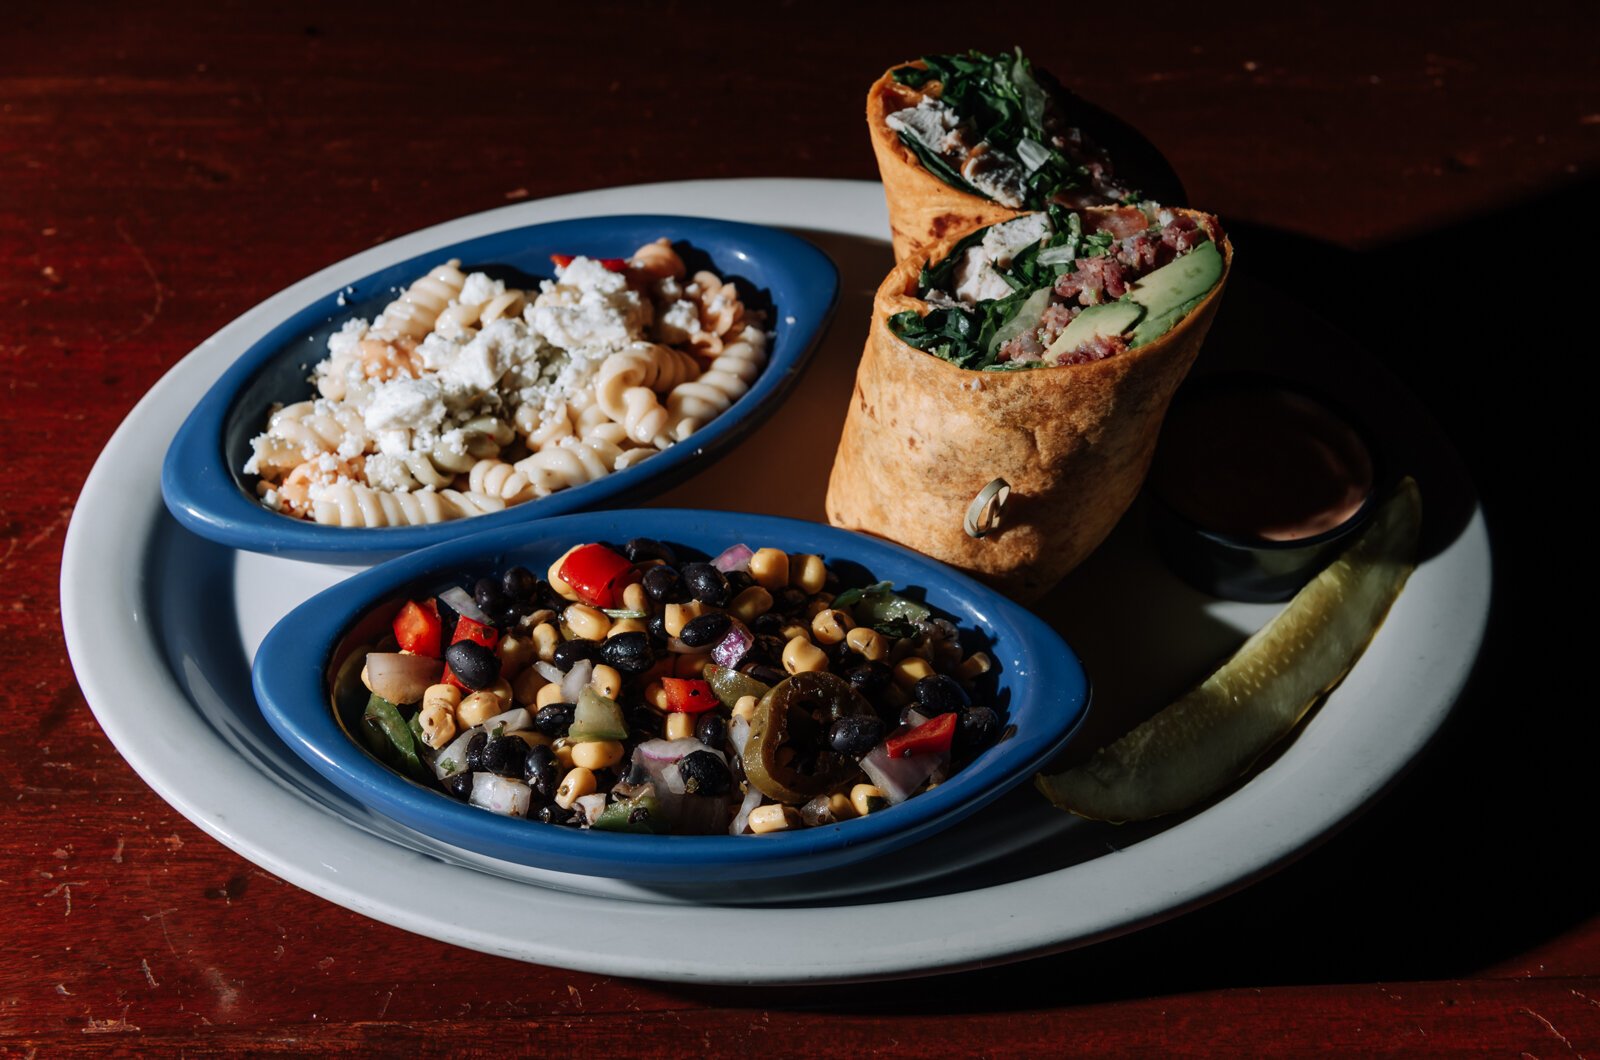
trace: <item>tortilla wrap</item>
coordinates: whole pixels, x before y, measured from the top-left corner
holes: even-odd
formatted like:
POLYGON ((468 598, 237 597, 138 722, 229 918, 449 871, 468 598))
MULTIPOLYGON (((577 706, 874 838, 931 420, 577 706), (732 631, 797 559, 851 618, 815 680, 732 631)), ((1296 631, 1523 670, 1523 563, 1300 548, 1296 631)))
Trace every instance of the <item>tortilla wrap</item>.
POLYGON ((876 293, 873 317, 829 484, 826 507, 830 523, 896 541, 972 574, 1023 603, 1037 599, 1099 546, 1137 495, 1148 470, 1168 405, 1199 351, 1231 269, 1232 246, 1222 239, 1224 273, 1203 300, 1167 334, 1147 344, 1087 364, 1006 371, 965 370, 904 343, 889 327, 890 316, 909 309, 926 314, 929 305, 916 296, 919 272, 926 263, 943 260, 963 234, 958 233, 895 266, 876 293), (980 539, 967 536, 962 522, 975 495, 998 476, 1013 489, 995 530, 980 539))

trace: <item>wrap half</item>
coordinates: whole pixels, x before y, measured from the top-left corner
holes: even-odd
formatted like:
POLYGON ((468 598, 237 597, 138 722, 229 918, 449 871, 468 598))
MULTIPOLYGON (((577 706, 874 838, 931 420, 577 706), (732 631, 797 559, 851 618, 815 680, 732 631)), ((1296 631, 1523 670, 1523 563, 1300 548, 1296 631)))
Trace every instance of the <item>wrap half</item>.
POLYGON ((1232 248, 1212 217, 1193 211, 1162 211, 1144 232, 1130 231, 1133 207, 1026 215, 1001 226, 947 240, 898 264, 876 292, 873 317, 826 496, 831 523, 888 538, 962 569, 1024 603, 1038 598, 1100 545, 1135 498, 1150 465, 1162 420, 1213 319, 1232 261, 1232 248), (961 351, 938 346, 933 322, 954 334, 962 312, 980 318, 1003 298, 960 301, 941 291, 930 305, 922 282, 939 275, 980 291, 996 277, 974 278, 973 259, 997 256, 1044 283, 1038 290, 1013 292, 1025 311, 1055 313, 1056 327, 1044 325, 1037 315, 1005 326, 991 339, 981 367, 963 367, 961 351), (1090 280, 1116 270, 1105 261, 1138 254, 1162 243, 1169 230, 1188 230, 1177 242, 1199 239, 1162 267, 1128 268, 1126 284, 1112 281, 1096 292, 1090 280), (1012 487, 995 529, 981 537, 970 536, 963 524, 980 490, 999 477, 1012 487), (1064 252, 1049 245, 1067 239, 1057 231, 1021 250, 995 235, 1033 224, 1042 215, 1087 234, 1064 252), (1065 315, 1110 323, 1090 329, 1058 326, 1065 315), (1094 255, 1062 262, 1079 249, 1094 255), (963 268, 940 267, 954 256, 963 268))
POLYGON ((889 209, 893 247, 896 261, 948 237, 1055 203, 1077 207, 1130 200, 1144 194, 1168 203, 1183 203, 1182 187, 1163 157, 1137 131, 1072 94, 1046 72, 1035 72, 1018 50, 1017 54, 932 56, 892 67, 870 87, 867 99, 867 122, 889 209))

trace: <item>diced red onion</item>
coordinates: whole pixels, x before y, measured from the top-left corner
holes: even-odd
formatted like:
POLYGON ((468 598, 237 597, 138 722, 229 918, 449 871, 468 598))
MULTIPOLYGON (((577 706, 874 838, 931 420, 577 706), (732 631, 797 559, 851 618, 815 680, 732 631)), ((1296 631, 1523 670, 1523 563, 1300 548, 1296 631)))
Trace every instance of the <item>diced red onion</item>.
POLYGON ((675 795, 684 795, 687 791, 678 763, 675 762, 666 766, 662 769, 662 779, 668 791, 675 795))
POLYGON ((469 804, 497 813, 509 816, 525 816, 531 802, 531 790, 527 784, 487 772, 475 772, 473 776, 472 788, 469 798, 469 804))
POLYGON ((733 619, 725 636, 712 650, 712 658, 719 665, 730 669, 734 668, 754 644, 754 637, 750 630, 739 620, 733 619))
POLYGON ((581 659, 574 663, 572 667, 563 677, 561 681, 561 689, 564 702, 575 703, 582 690, 590 683, 594 664, 591 660, 581 659))
POLYGON ((439 599, 448 605, 458 614, 483 625, 494 625, 492 621, 477 605, 472 596, 460 587, 453 587, 438 595, 439 599))
POLYGON ((729 727, 729 740, 738 755, 743 756, 750 734, 750 721, 744 717, 734 717, 729 727))
POLYGON ((712 561, 714 567, 725 574, 734 571, 748 571, 749 562, 754 553, 746 544, 741 543, 730 547, 723 552, 712 561))
POLYGON ((889 758, 885 744, 878 744, 859 764, 876 786, 882 790, 892 805, 903 802, 918 790, 932 775, 945 757, 940 754, 925 754, 902 758, 889 758))
POLYGON ((533 728, 533 715, 525 708, 517 707, 489 718, 474 728, 490 734, 499 726, 504 734, 527 730, 533 728))
POLYGON ((561 670, 552 663, 540 660, 533 663, 534 669, 549 682, 558 685, 563 684, 566 676, 561 670))
POLYGON ((438 659, 425 656, 400 653, 375 653, 368 653, 365 665, 369 686, 374 693, 395 704, 414 703, 420 701, 427 688, 441 679, 443 663, 438 659))
POLYGON ((587 823, 593 825, 605 808, 608 796, 604 793, 595 793, 590 795, 580 797, 575 800, 575 806, 581 810, 587 823))
POLYGON ((752 786, 745 796, 737 813, 728 830, 730 835, 741 835, 746 829, 750 812, 759 806, 763 796, 759 789, 752 786))
POLYGON ((693 737, 676 740, 654 739, 640 743, 635 749, 635 758, 645 764, 647 768, 653 764, 665 765, 674 763, 686 755, 698 750, 707 750, 706 745, 693 737))
POLYGON ((441 780, 465 770, 467 747, 477 730, 466 728, 450 743, 435 755, 431 764, 437 778, 441 780))

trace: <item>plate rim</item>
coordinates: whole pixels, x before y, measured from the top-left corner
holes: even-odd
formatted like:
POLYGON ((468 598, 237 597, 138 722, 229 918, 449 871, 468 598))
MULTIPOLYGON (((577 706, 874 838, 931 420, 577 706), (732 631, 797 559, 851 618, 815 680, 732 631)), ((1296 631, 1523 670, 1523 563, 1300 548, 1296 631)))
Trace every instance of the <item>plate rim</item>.
MULTIPOLYGON (((283 294, 255 306, 176 364, 135 406, 114 434, 89 476, 67 534, 62 563, 62 617, 70 658, 92 711, 127 762, 164 800, 226 847, 295 885, 383 923, 482 952, 591 972, 669 981, 778 984, 878 979, 976 967, 1073 948, 1163 920, 1246 885, 1317 843, 1365 807, 1404 771, 1441 726, 1471 673, 1487 623, 1491 560, 1482 509, 1477 505, 1448 550, 1425 561, 1417 576, 1447 560, 1473 568, 1457 581, 1463 596, 1449 620, 1466 623, 1453 642, 1469 662, 1444 674, 1404 673, 1421 707, 1372 743, 1373 759, 1386 767, 1339 778, 1339 806, 1320 800, 1304 828, 1263 832, 1270 840, 1241 860, 1237 846, 1223 861, 1212 839, 1224 820, 1276 815, 1285 802, 1316 800, 1320 790, 1278 791, 1274 770, 1265 770, 1214 806, 1116 854, 984 889, 876 902, 868 910, 671 906, 573 893, 500 878, 399 846, 314 810, 310 823, 328 833, 262 838, 259 821, 234 817, 287 797, 266 778, 250 769, 225 792, 196 787, 206 776, 173 777, 171 757, 118 705, 133 674, 155 695, 182 699, 185 695, 165 662, 140 649, 155 649, 139 563, 95 566, 118 552, 119 538, 147 545, 166 513, 158 497, 115 486, 120 475, 154 482, 161 456, 129 447, 140 431, 160 437, 158 414, 163 403, 192 402, 228 362, 221 338, 261 323, 283 294), (534 931, 514 940, 464 918, 413 908, 392 894, 376 895, 355 882, 377 864, 415 887, 434 884, 468 889, 482 900, 535 901, 551 914, 583 919, 590 934, 583 952, 534 931), (654 945, 640 957, 640 936, 670 931, 681 937, 736 936, 741 925, 784 940, 812 933, 832 913, 858 941, 848 948, 789 949, 780 968, 770 960, 709 966, 654 945), (961 919, 973 899, 1043 911, 1043 918, 961 919), (1180 860, 1189 876, 1176 886, 1161 870, 1180 860), (940 923, 937 940, 906 927, 940 923)), ((715 201, 725 213, 877 240, 887 232, 880 184, 767 177, 759 180, 688 181, 614 188, 516 204, 433 226, 349 259, 374 262, 408 240, 430 238, 443 227, 482 228, 513 218, 555 216, 640 200, 715 201)), ((1393 649, 1393 628, 1420 605, 1415 594, 1403 594, 1369 650, 1369 658, 1393 649)), ((1330 738, 1336 725, 1324 710, 1302 730, 1283 758, 1330 738)), ((234 752, 213 733, 201 734, 231 758, 234 752)), ((286 812, 303 816, 309 808, 291 799, 286 812)))

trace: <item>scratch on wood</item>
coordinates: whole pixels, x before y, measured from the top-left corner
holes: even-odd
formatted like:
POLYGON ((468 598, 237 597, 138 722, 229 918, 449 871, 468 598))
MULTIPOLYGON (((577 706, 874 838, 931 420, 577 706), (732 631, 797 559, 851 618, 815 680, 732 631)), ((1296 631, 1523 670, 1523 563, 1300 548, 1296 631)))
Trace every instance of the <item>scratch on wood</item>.
POLYGON ((1560 1033, 1548 1019, 1528 1008, 1523 1007, 1519 1010, 1536 1019, 1542 1024, 1571 1051, 1576 1052, 1570 1040, 1560 1033))
POLYGON ((138 1032, 141 1028, 128 1022, 127 1016, 130 1006, 125 1006, 121 1016, 114 1020, 89 1018, 81 1033, 88 1034, 138 1032))
POLYGON ((123 853, 125 846, 125 842, 124 838, 119 836, 117 842, 115 850, 111 858, 112 862, 120 865, 123 861, 123 853))
POLYGON ((143 314, 143 319, 140 325, 122 336, 118 341, 124 340, 138 334, 155 322, 161 312, 164 302, 164 290, 160 280, 149 259, 141 247, 131 236, 120 218, 115 223, 114 227, 120 238, 130 247, 152 284, 154 299, 150 309, 143 314))
POLYGON ((64 984, 60 983, 55 985, 55 989, 58 994, 64 996, 73 996, 73 992, 67 989, 64 984))
POLYGON ((383 997, 383 1002, 377 1017, 380 1020, 384 1018, 392 1000, 394 991, 390 990, 385 993, 383 997))
POLYGON ((144 976, 151 988, 156 988, 160 985, 154 976, 147 959, 142 958, 140 962, 140 966, 144 976))
POLYGON ((71 887, 76 886, 85 886, 88 881, 63 881, 53 888, 42 897, 46 899, 53 897, 59 893, 63 895, 65 900, 65 909, 64 916, 70 917, 72 910, 72 896, 71 887))
POLYGON ((178 910, 174 908, 168 908, 149 915, 142 915, 145 921, 155 920, 159 922, 163 935, 170 952, 176 957, 178 953, 170 937, 165 920, 167 915, 178 910))

